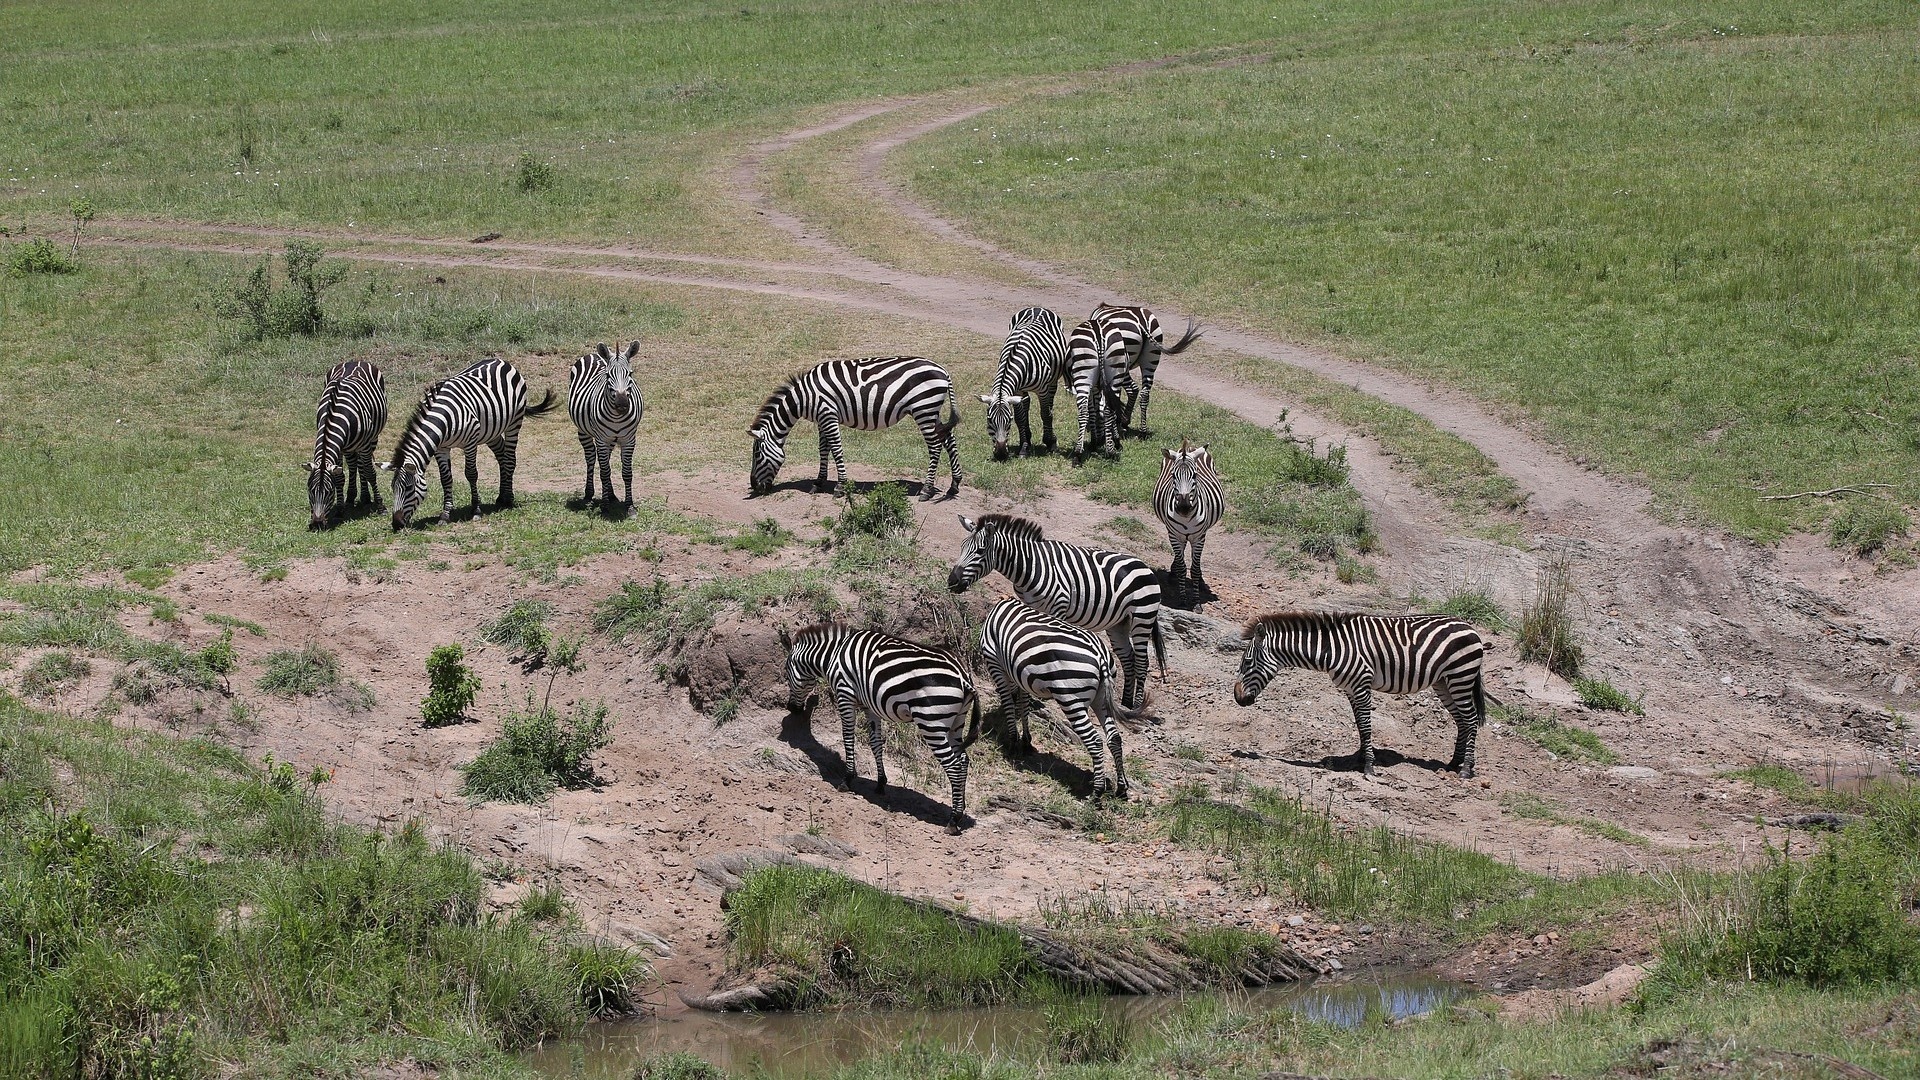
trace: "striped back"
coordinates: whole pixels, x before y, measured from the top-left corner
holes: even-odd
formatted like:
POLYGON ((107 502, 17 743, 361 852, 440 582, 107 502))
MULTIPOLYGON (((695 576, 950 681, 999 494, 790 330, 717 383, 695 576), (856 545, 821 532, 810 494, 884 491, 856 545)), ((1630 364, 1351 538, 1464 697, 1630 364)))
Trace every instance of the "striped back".
MULTIPOLYGON (((754 441, 750 480, 755 493, 770 490, 784 460, 785 442, 794 425, 803 419, 816 422, 824 409, 830 409, 841 428, 879 431, 907 418, 937 417, 942 405, 953 403, 953 382, 939 364, 919 356, 886 356, 824 362, 792 378, 767 398, 749 431, 754 441)), ((957 406, 951 423, 958 423, 957 406)))
POLYGON ((1190 448, 1184 439, 1181 448, 1164 450, 1162 468, 1153 495, 1154 512, 1170 533, 1185 536, 1202 535, 1223 517, 1225 506, 1222 484, 1207 447, 1190 448))
POLYGON ((1476 630, 1463 620, 1443 615, 1380 616, 1356 613, 1293 612, 1274 613, 1254 620, 1246 629, 1247 650, 1242 660, 1239 689, 1249 701, 1284 667, 1327 672, 1343 690, 1362 685, 1390 694, 1407 694, 1439 684, 1465 685, 1478 679, 1486 647, 1476 630))
POLYGON ((510 447, 516 440, 524 417, 551 409, 554 395, 551 390, 531 409, 526 403, 526 383, 514 365, 500 358, 486 358, 471 365, 460 374, 428 385, 398 440, 392 461, 395 528, 404 527, 425 499, 429 484, 428 467, 440 455, 505 440, 510 447))
POLYGON ((383 374, 375 364, 356 360, 339 363, 328 372, 316 410, 316 435, 313 456, 308 463, 310 510, 314 522, 324 522, 340 491, 348 458, 370 457, 387 420, 388 406, 383 374))
POLYGON ((1119 666, 1106 642, 1099 636, 1012 598, 998 603, 981 626, 981 653, 988 663, 998 667, 1011 682, 1036 697, 1049 700, 1091 693, 1102 681, 1118 682, 1119 666))
POLYGON ((1077 326, 1068 339, 1068 384, 1080 408, 1084 430, 1092 433, 1101 445, 1118 444, 1118 419, 1125 414, 1125 404, 1118 394, 1123 390, 1133 391, 1132 381, 1127 375, 1125 341, 1112 325, 1095 317, 1077 326))
POLYGON ((1153 623, 1161 607, 1161 591, 1151 566, 1131 555, 1046 540, 1038 523, 1012 515, 988 514, 976 520, 960 518, 969 535, 959 559, 949 574, 949 588, 961 592, 988 573, 998 571, 1012 583, 1017 594, 1029 604, 1086 630, 1106 630, 1112 627, 1153 623))
POLYGON ((568 413, 578 432, 584 437, 603 445, 631 445, 645 406, 633 380, 631 362, 641 343, 633 340, 625 350, 613 350, 603 343, 597 344, 595 351, 577 358, 569 370, 568 413))

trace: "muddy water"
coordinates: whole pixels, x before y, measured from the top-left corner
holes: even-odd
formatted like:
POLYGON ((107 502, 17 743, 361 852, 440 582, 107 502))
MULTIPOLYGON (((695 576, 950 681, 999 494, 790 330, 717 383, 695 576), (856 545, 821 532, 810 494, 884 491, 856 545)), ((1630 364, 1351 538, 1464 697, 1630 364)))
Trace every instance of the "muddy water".
MULTIPOLYGON (((587 1080, 627 1080, 641 1060, 653 1054, 687 1050, 724 1069, 746 1071, 757 1068, 772 1077, 797 1078, 819 1075, 847 1063, 915 1041, 1006 1058, 1032 1059, 1045 1051, 1046 1029, 1043 1010, 1032 1006, 934 1011, 848 1011, 835 1013, 739 1014, 688 1013, 665 1019, 641 1019, 594 1025, 582 1037, 553 1044, 528 1054, 526 1060, 541 1076, 587 1080)), ((1464 989, 1420 973, 1293 985, 1237 994, 1207 996, 1236 1011, 1259 1012, 1282 1009, 1343 1026, 1356 1025, 1370 1015, 1396 1018, 1424 1013, 1465 995, 1464 989)), ((1100 1001, 1104 1012, 1127 1025, 1137 1039, 1203 1001, 1194 996, 1109 997, 1100 1001)))

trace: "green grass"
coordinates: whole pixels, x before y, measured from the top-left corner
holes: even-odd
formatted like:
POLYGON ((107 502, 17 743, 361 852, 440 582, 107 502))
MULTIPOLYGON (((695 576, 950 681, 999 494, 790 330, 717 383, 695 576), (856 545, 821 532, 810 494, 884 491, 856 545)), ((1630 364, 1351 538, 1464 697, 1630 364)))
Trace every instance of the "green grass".
POLYGON ((1858 795, 1817 787, 1796 771, 1781 765, 1763 763, 1721 774, 1729 778, 1744 780, 1757 787, 1775 790, 1795 802, 1828 810, 1845 812, 1858 811, 1864 802, 1858 795))
POLYGON ((1570 826, 1598 837, 1641 848, 1650 848, 1653 844, 1647 838, 1610 822, 1590 817, 1568 815, 1551 801, 1532 793, 1516 792, 1502 799, 1503 805, 1516 817, 1570 826))
POLYGON ((563 720, 556 710, 543 706, 535 708, 530 699, 525 709, 509 715, 503 722, 501 735, 464 767, 463 795, 476 801, 500 801, 531 804, 545 802, 557 789, 582 789, 598 783, 591 759, 596 752, 612 742, 606 705, 576 702, 572 715, 563 720))
POLYGON ((1878 499, 1860 498, 1848 501, 1829 521, 1829 545, 1863 557, 1886 549, 1895 541, 1905 538, 1912 523, 1906 512, 1898 506, 1878 499))
POLYGON ((1130 288, 1463 386, 1501 408, 1527 414, 1568 450, 1624 474, 1644 474, 1667 505, 1761 539, 1818 526, 1828 510, 1817 500, 1761 502, 1758 496, 1882 480, 1908 505, 1920 503, 1920 481, 1908 466, 1919 443, 1920 368, 1911 357, 1920 267, 1901 240, 1917 224, 1902 167, 1920 107, 1905 4, 1870 0, 1814 9, 1782 0, 1721 1, 1681 12, 1636 0, 1581 0, 1553 5, 1344 6, 1289 32, 1273 63, 1167 73, 1011 106, 906 148, 901 170, 923 195, 987 235, 1130 288), (1125 247, 1142 234, 1181 257, 1139 261, 1125 247))
POLYGON ((496 618, 481 624, 480 633, 485 641, 508 648, 512 656, 533 667, 545 660, 551 641, 551 636, 544 623, 554 610, 549 602, 533 600, 519 600, 514 602, 496 618))
POLYGON ((275 651, 266 658, 263 671, 255 685, 260 689, 282 697, 314 696, 337 688, 341 683, 337 656, 322 646, 309 645, 299 649, 275 651))
POLYGON ((1428 613, 1447 615, 1458 618, 1495 633, 1504 632, 1511 624, 1509 618, 1499 606, 1487 589, 1482 587, 1457 590, 1440 603, 1424 608, 1428 613))
POLYGON ((1636 698, 1615 687, 1603 678, 1595 677, 1576 677, 1572 682, 1573 688, 1581 703, 1589 708, 1626 713, 1644 717, 1645 711, 1640 698, 1636 698))
POLYGON ((732 610, 749 616, 774 603, 797 604, 813 618, 824 618, 839 607, 822 571, 777 569, 739 577, 724 577, 685 587, 675 587, 658 577, 646 585, 628 581, 598 604, 591 619, 595 630, 620 643, 638 637, 657 651, 679 649, 694 635, 711 628, 722 612, 732 610))
POLYGON ((1619 763, 1620 757, 1591 731, 1564 722, 1551 714, 1533 713, 1515 707, 1497 706, 1497 715, 1520 735, 1557 757, 1566 760, 1608 766, 1619 763))
POLYGON ((196 653, 167 642, 131 636, 115 620, 116 613, 131 605, 151 600, 148 596, 108 587, 93 587, 59 583, 41 583, 0 587, 0 596, 18 603, 21 610, 0 612, 0 647, 49 647, 102 656, 136 666, 138 670, 196 690, 209 690, 221 684, 233 661, 231 641, 226 638, 196 653))
POLYGON ((590 1014, 578 990, 585 972, 600 986, 610 965, 638 980, 644 963, 566 932, 542 933, 482 914, 483 881, 466 856, 431 843, 416 825, 389 836, 328 822, 315 790, 284 763, 262 771, 217 744, 142 734, 38 712, 0 693, 0 986, 0 1076, 111 1075, 186 1078, 228 1069, 261 1076, 346 1075, 407 1057, 482 1077, 513 1072, 503 1051, 572 1031, 590 1014))
POLYGON ((50 699, 74 687, 79 680, 91 673, 91 663, 84 658, 62 650, 54 650, 40 655, 22 671, 20 686, 23 692, 33 698, 50 699))

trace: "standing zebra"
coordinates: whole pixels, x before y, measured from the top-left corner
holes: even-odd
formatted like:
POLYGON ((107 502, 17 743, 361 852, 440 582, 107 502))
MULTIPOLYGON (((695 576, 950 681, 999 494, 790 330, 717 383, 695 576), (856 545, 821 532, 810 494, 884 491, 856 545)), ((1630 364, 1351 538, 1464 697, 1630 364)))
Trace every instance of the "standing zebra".
POLYGON ((1442 615, 1380 616, 1352 613, 1286 612, 1255 618, 1242 636, 1248 643, 1233 692, 1238 705, 1249 706, 1282 667, 1324 671, 1349 698, 1359 735, 1358 760, 1363 773, 1372 774, 1374 763, 1371 727, 1371 696, 1374 690, 1401 696, 1432 687, 1456 722, 1457 736, 1449 768, 1470 779, 1474 774, 1475 738, 1486 713, 1483 674, 1484 643, 1470 623, 1442 615))
POLYGON ((875 759, 876 791, 885 794, 888 785, 884 761, 884 719, 913 723, 946 773, 951 789, 949 832, 958 833, 965 810, 965 788, 969 766, 968 746, 977 732, 980 711, 976 690, 963 669, 952 657, 878 631, 858 630, 829 622, 806 627, 790 638, 781 630, 782 645, 786 646, 790 711, 801 715, 808 711, 808 690, 823 683, 841 719, 845 772, 840 787, 848 789, 857 773, 855 750, 856 721, 862 711, 868 719, 869 744, 875 759), (963 739, 960 724, 971 708, 972 723, 963 739))
POLYGON ((957 495, 962 478, 953 431, 961 421, 950 376, 940 365, 919 356, 893 356, 848 360, 830 360, 794 377, 769 397, 749 431, 754 440, 749 486, 754 496, 769 493, 784 459, 786 438, 797 421, 811 418, 819 428, 820 464, 815 491, 828 487, 829 456, 837 468, 838 486, 830 489, 836 494, 847 481, 841 438, 841 429, 882 430, 911 415, 920 430, 931 458, 920 498, 924 501, 933 498, 935 476, 943 446, 952 472, 948 496, 957 495), (943 403, 949 406, 949 418, 942 422, 939 412, 943 403))
POLYGON ((1049 700, 1056 702, 1091 757, 1095 794, 1106 793, 1111 787, 1104 768, 1105 751, 1110 743, 1118 794, 1124 798, 1128 791, 1120 732, 1114 721, 1113 684, 1122 676, 1110 648, 1097 636, 1009 597, 994 608, 981 628, 981 648, 1012 731, 1016 726, 1024 753, 1034 753, 1028 723, 1028 707, 1049 700))
POLYGON ((644 404, 633 382, 631 362, 641 343, 634 341, 623 351, 610 350, 604 343, 597 344, 595 352, 578 358, 570 367, 567 411, 576 428, 586 463, 585 502, 592 503, 595 497, 595 469, 597 461, 604 499, 610 503, 613 498, 610 469, 612 451, 617 444, 621 455, 626 508, 632 509, 632 459, 638 425, 644 413, 644 404))
POLYGON ((406 527, 427 496, 429 481, 426 468, 437 459, 444 502, 439 522, 449 523, 453 506, 451 456, 455 449, 465 450, 465 474, 476 514, 479 507, 477 453, 483 443, 491 449, 499 467, 500 481, 495 507, 506 508, 513 504, 512 485, 518 436, 524 417, 548 413, 555 404, 551 388, 537 405, 526 406, 526 384, 515 366, 499 358, 489 358, 474 363, 458 375, 430 384, 407 422, 388 468, 393 471, 394 507, 392 526, 396 532, 406 527))
POLYGON ((1168 448, 1163 451, 1163 464, 1153 495, 1153 510, 1165 527, 1173 558, 1169 573, 1177 591, 1191 590, 1195 595, 1205 595, 1207 588, 1201 566, 1201 558, 1207 531, 1223 517, 1225 505, 1220 477, 1205 446, 1189 449, 1188 441, 1184 439, 1179 451, 1168 448), (1184 549, 1189 546, 1192 552, 1190 577, 1184 549))
POLYGON ((1150 641, 1165 676, 1165 646, 1158 618, 1163 598, 1152 568, 1134 556, 1046 540, 1038 523, 1011 515, 988 514, 975 521, 964 516, 959 519, 969 534, 958 562, 950 570, 948 588, 958 594, 992 571, 1001 572, 1012 584, 1017 595, 1028 604, 1088 631, 1106 630, 1126 673, 1122 707, 1135 711, 1142 707, 1148 670, 1148 646, 1150 641))
POLYGON ((328 526, 337 498, 347 508, 364 503, 378 509, 383 504, 376 483, 373 453, 387 419, 388 405, 383 375, 377 366, 363 361, 344 361, 328 372, 316 411, 316 436, 313 456, 307 463, 311 529, 328 526))
MULTIPOLYGON (((1091 318, 1105 321, 1124 343, 1127 369, 1138 367, 1141 373, 1138 401, 1140 412, 1139 432, 1147 432, 1147 413, 1158 364, 1162 356, 1179 354, 1203 333, 1196 320, 1190 317, 1184 335, 1170 348, 1164 346, 1163 331, 1158 319, 1148 308, 1137 306, 1117 306, 1103 303, 1095 308, 1091 318)), ((1135 392, 1130 374, 1123 373, 1120 383, 1129 392, 1120 426, 1124 429, 1132 429, 1135 392)))
POLYGON ((1043 307, 1028 307, 1015 314, 999 357, 994 393, 979 398, 987 407, 987 422, 995 461, 1008 458, 1011 431, 1017 421, 1020 438, 1019 456, 1027 457, 1031 450, 1030 399, 1037 391, 1043 428, 1043 445, 1050 450, 1057 444, 1052 421, 1057 385, 1066 373, 1068 351, 1060 316, 1043 307))
POLYGON ((1103 320, 1091 319, 1074 328, 1068 343, 1067 384, 1075 399, 1079 415, 1079 430, 1075 446, 1075 464, 1083 462, 1090 432, 1101 452, 1117 452, 1119 443, 1118 421, 1125 408, 1117 394, 1118 383, 1125 375, 1124 342, 1103 320))

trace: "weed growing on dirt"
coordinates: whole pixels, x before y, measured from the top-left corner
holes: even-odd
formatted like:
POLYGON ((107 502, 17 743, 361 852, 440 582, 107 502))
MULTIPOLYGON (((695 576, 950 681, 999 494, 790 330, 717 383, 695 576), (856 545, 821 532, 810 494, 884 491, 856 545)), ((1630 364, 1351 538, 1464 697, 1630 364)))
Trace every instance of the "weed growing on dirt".
POLYGON ((10 277, 21 278, 31 275, 60 275, 76 273, 79 269, 78 264, 61 252, 51 239, 38 238, 13 245, 7 256, 7 271, 10 277))
POLYGON ((219 643, 192 654, 169 642, 152 641, 130 635, 114 621, 115 613, 144 597, 122 590, 58 584, 36 584, 0 587, 0 595, 19 603, 21 610, 0 612, 0 646, 47 647, 90 652, 144 667, 189 688, 203 690, 218 687, 225 672, 211 669, 209 663, 219 664, 226 657, 219 643))
POLYGON ((51 699, 70 689, 91 672, 91 665, 86 659, 62 650, 55 650, 39 655, 21 674, 21 690, 29 696, 41 699, 51 699))
POLYGON ((317 645, 308 645, 296 650, 280 650, 272 653, 266 658, 264 671, 256 683, 258 689, 283 697, 314 696, 337 688, 341 681, 337 657, 329 650, 317 645))
POLYGON ((1541 663, 1551 671, 1569 680, 1578 675, 1584 656, 1572 623, 1571 607, 1576 598, 1569 560, 1563 555, 1555 555, 1541 568, 1535 597, 1523 613, 1517 632, 1519 654, 1523 660, 1541 663))
POLYGON ((1494 712, 1517 733, 1559 758, 1576 761, 1587 761, 1601 765, 1613 765, 1619 762, 1619 756, 1607 746, 1592 732, 1574 725, 1567 724, 1550 714, 1530 712, 1511 706, 1496 706, 1494 712))
POLYGON ((592 621, 595 630, 620 643, 639 636, 658 652, 680 649, 694 635, 711 628, 722 611, 737 610, 748 617, 775 603, 798 604, 814 618, 825 618, 839 606, 822 572, 778 569, 740 577, 721 578, 677 589, 658 577, 645 586, 628 581, 596 606, 592 621))
POLYGON ((1550 801, 1532 793, 1521 792, 1510 794, 1502 799, 1503 805, 1517 817, 1573 827, 1595 836, 1636 847, 1648 848, 1653 845, 1648 839, 1610 822, 1590 817, 1568 815, 1550 801))
POLYGON ((543 192, 553 188, 557 178, 555 167, 552 162, 542 160, 530 152, 523 152, 516 161, 515 186, 521 192, 543 192))
POLYGON ((517 906, 518 916, 538 922, 562 922, 573 916, 573 908, 556 882, 532 889, 523 897, 517 906))
POLYGON ((577 789, 593 786, 598 781, 591 764, 592 755, 612 742, 605 704, 576 702, 572 715, 564 721, 554 709, 534 706, 530 699, 524 709, 506 717, 501 735, 461 770, 465 775, 463 794, 470 799, 533 804, 543 802, 558 788, 577 789))
POLYGON ((544 663, 552 640, 544 621, 553 613, 552 605, 544 601, 532 600, 517 600, 495 619, 482 624, 479 630, 484 641, 509 648, 511 658, 529 667, 537 667, 544 663))
POLYGON ((744 551, 757 556, 769 555, 796 539, 794 534, 770 516, 761 519, 748 528, 741 531, 727 541, 727 546, 734 550, 744 551))
POLYGON ((464 648, 457 643, 435 647, 425 663, 429 682, 429 693, 420 706, 425 727, 435 728, 462 722, 482 686, 481 681, 464 662, 464 648))
POLYGON ((905 486, 895 482, 877 485, 865 499, 852 495, 834 523, 835 535, 843 541, 854 535, 862 535, 883 539, 896 535, 910 528, 915 522, 912 506, 908 499, 905 486))
POLYGON ((1642 701, 1613 686, 1602 677, 1575 677, 1572 681, 1573 688, 1581 703, 1589 708, 1626 713, 1641 716, 1645 715, 1642 701))
POLYGON ((1857 811, 1864 805, 1861 797, 1845 792, 1823 789, 1811 783, 1800 773, 1790 768, 1775 764, 1764 763, 1720 774, 1728 778, 1744 780, 1756 786, 1775 790, 1795 802, 1834 811, 1857 811))
POLYGON ((1890 501, 1871 498, 1856 498, 1848 501, 1840 511, 1830 520, 1828 530, 1830 546, 1864 557, 1886 549, 1894 539, 1907 537, 1912 521, 1899 505, 1890 501))
POLYGON ((1428 613, 1446 615, 1458 618, 1495 633, 1504 632, 1511 622, 1486 588, 1468 588, 1454 591, 1443 601, 1426 609, 1428 613))

